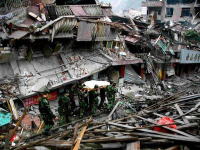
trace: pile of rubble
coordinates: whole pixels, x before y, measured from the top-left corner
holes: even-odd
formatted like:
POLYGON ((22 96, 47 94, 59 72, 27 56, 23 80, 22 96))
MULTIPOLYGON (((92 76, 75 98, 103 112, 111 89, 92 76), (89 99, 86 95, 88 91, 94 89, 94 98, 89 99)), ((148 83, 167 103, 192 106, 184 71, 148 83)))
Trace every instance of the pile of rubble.
MULTIPOLYGON (((103 114, 92 117, 87 117, 83 119, 74 121, 58 128, 58 127, 53 128, 50 136, 46 137, 43 135, 39 134, 29 137, 24 137, 13 141, 14 145, 11 148, 18 150, 25 149, 34 146, 50 147, 54 149, 76 149, 80 146, 81 149, 105 149, 128 148, 128 147, 133 148, 134 146, 143 148, 147 147, 153 149, 175 147, 180 148, 179 145, 185 146, 191 149, 198 149, 200 141, 199 134, 199 116, 200 94, 184 96, 184 92, 180 92, 169 97, 162 99, 151 105, 139 111, 134 108, 135 103, 142 106, 145 102, 144 100, 142 105, 140 100, 131 101, 124 98, 117 102, 115 106, 108 116, 103 114), (131 109, 133 111, 124 111, 127 109, 131 109), (131 105, 127 105, 127 100, 128 102, 131 105)), ((25 115, 27 110, 26 110, 19 121, 17 122, 15 127, 6 138, 7 139, 11 138, 16 131, 22 119, 25 115)))

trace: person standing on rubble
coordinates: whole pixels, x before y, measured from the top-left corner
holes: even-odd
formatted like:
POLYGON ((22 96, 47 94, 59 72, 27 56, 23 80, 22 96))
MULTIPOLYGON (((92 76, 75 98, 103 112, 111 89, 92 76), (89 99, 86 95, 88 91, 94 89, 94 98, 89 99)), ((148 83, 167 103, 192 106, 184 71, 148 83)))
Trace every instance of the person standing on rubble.
POLYGON ((108 100, 108 104, 107 108, 109 111, 114 107, 113 100, 114 96, 113 95, 113 86, 114 82, 115 81, 111 80, 110 83, 111 84, 106 87, 106 92, 107 94, 106 95, 108 100))
POLYGON ((64 124, 69 122, 70 121, 68 116, 69 112, 69 110, 71 110, 70 100, 69 96, 70 94, 68 90, 66 90, 65 94, 60 98, 58 104, 59 102, 58 112, 60 116, 59 123, 60 126, 64 124))
POLYGON ((114 108, 115 102, 115 96, 118 91, 118 89, 116 87, 116 83, 113 83, 112 86, 112 104, 114 108))
POLYGON ((69 96, 71 104, 71 111, 73 114, 73 110, 74 110, 76 106, 75 101, 75 97, 74 97, 77 90, 77 85, 75 84, 74 83, 70 89, 69 88, 70 95, 69 96))
MULTIPOLYGON (((87 110, 88 110, 89 105, 88 98, 89 93, 87 89, 84 89, 85 97, 84 95, 84 100, 87 105, 86 111, 87 110)), ((83 88, 87 85, 83 84, 83 88)))
POLYGON ((86 94, 84 89, 83 86, 80 86, 80 89, 78 95, 79 99, 80 113, 79 117, 82 118, 83 118, 84 114, 85 114, 85 110, 87 107, 87 103, 85 101, 85 97, 89 96, 86 94))
POLYGON ((105 88, 106 87, 102 86, 100 88, 100 95, 101 101, 99 107, 99 109, 101 109, 105 101, 105 95, 106 97, 105 92, 105 88))
POLYGON ((45 125, 44 127, 43 134, 48 135, 49 135, 49 132, 50 130, 54 125, 53 119, 55 119, 56 122, 58 119, 59 118, 55 116, 50 108, 49 102, 48 99, 49 95, 49 91, 45 90, 42 98, 40 98, 39 103, 39 110, 41 114, 41 116, 43 120, 45 125))
POLYGON ((93 90, 92 91, 92 99, 93 105, 91 106, 92 108, 92 113, 95 114, 96 114, 97 107, 99 100, 98 101, 99 92, 98 94, 99 86, 97 85, 95 85, 93 90))

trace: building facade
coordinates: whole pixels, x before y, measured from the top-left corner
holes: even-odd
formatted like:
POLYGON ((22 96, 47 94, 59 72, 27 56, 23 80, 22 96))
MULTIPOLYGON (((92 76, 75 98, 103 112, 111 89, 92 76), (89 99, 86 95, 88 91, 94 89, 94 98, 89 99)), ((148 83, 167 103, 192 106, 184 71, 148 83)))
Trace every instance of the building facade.
POLYGON ((147 22, 150 21, 149 16, 149 15, 154 14, 156 14, 157 22, 170 21, 178 22, 182 22, 190 20, 194 22, 196 22, 200 20, 200 14, 199 16, 200 7, 199 0, 158 0, 147 0, 146 2, 142 2, 143 17, 147 22))

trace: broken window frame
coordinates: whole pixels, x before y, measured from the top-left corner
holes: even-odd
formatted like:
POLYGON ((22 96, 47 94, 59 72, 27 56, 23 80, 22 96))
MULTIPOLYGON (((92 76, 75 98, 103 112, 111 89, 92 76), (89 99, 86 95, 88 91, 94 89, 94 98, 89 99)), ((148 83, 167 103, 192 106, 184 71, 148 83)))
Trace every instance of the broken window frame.
POLYGON ((181 18, 182 17, 191 17, 190 8, 182 8, 181 18))
POLYGON ((167 4, 169 5, 180 4, 187 4, 194 3, 196 1, 194 0, 167 0, 167 4))
POLYGON ((172 17, 174 12, 174 8, 166 8, 166 17, 172 17), (168 14, 169 13, 171 14, 168 14))
POLYGON ((149 8, 147 14, 148 12, 148 16, 149 15, 154 11, 155 14, 157 12, 159 16, 160 16, 162 12, 162 8, 160 7, 157 8, 153 7, 151 8, 149 8))

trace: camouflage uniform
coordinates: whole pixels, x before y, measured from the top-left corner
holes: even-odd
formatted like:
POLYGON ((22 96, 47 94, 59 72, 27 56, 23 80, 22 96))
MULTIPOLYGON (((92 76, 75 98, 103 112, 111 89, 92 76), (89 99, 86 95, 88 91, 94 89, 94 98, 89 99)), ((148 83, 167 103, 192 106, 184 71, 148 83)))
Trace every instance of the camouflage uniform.
POLYGON ((41 114, 41 116, 45 124, 44 128, 43 133, 48 135, 48 134, 50 130, 54 125, 53 119, 57 117, 55 116, 50 108, 49 101, 48 102, 47 98, 43 97, 39 100, 39 110, 41 114))
POLYGON ((70 94, 69 99, 70 97, 71 106, 71 110, 74 110, 76 106, 75 101, 74 94, 75 96, 76 88, 72 87, 69 89, 70 94))
POLYGON ((93 91, 92 90, 88 92, 89 96, 89 111, 92 111, 93 103, 93 91))
POLYGON ((88 95, 89 95, 87 90, 84 91, 85 95, 84 100, 87 105, 87 110, 89 105, 88 99, 88 95))
POLYGON ((85 102, 85 98, 88 96, 84 91, 80 90, 78 94, 79 99, 80 111, 80 118, 82 118, 84 116, 85 110, 87 107, 87 103, 85 102))
POLYGON ((103 108, 102 107, 105 101, 105 88, 100 88, 100 93, 101 101, 99 107, 99 108, 103 108))
MULTIPOLYGON (((92 102, 93 100, 92 113, 95 114, 96 114, 97 106, 99 101, 98 98, 99 94, 97 90, 93 89, 95 90, 92 90, 92 102)), ((98 88, 97 84, 96 86, 95 84, 95 88, 98 88)))
POLYGON ((68 114, 70 109, 71 111, 70 98, 68 96, 64 95, 59 99, 59 103, 58 112, 60 116, 59 123, 59 125, 62 125, 68 122, 69 122, 68 114))
POLYGON ((115 95, 118 91, 116 87, 115 88, 116 84, 115 82, 114 85, 112 87, 112 103, 114 108, 115 100, 115 95))
POLYGON ((106 88, 107 95, 108 103, 107 109, 109 110, 113 108, 114 107, 113 104, 114 106, 113 101, 113 89, 111 85, 108 85, 106 88))

